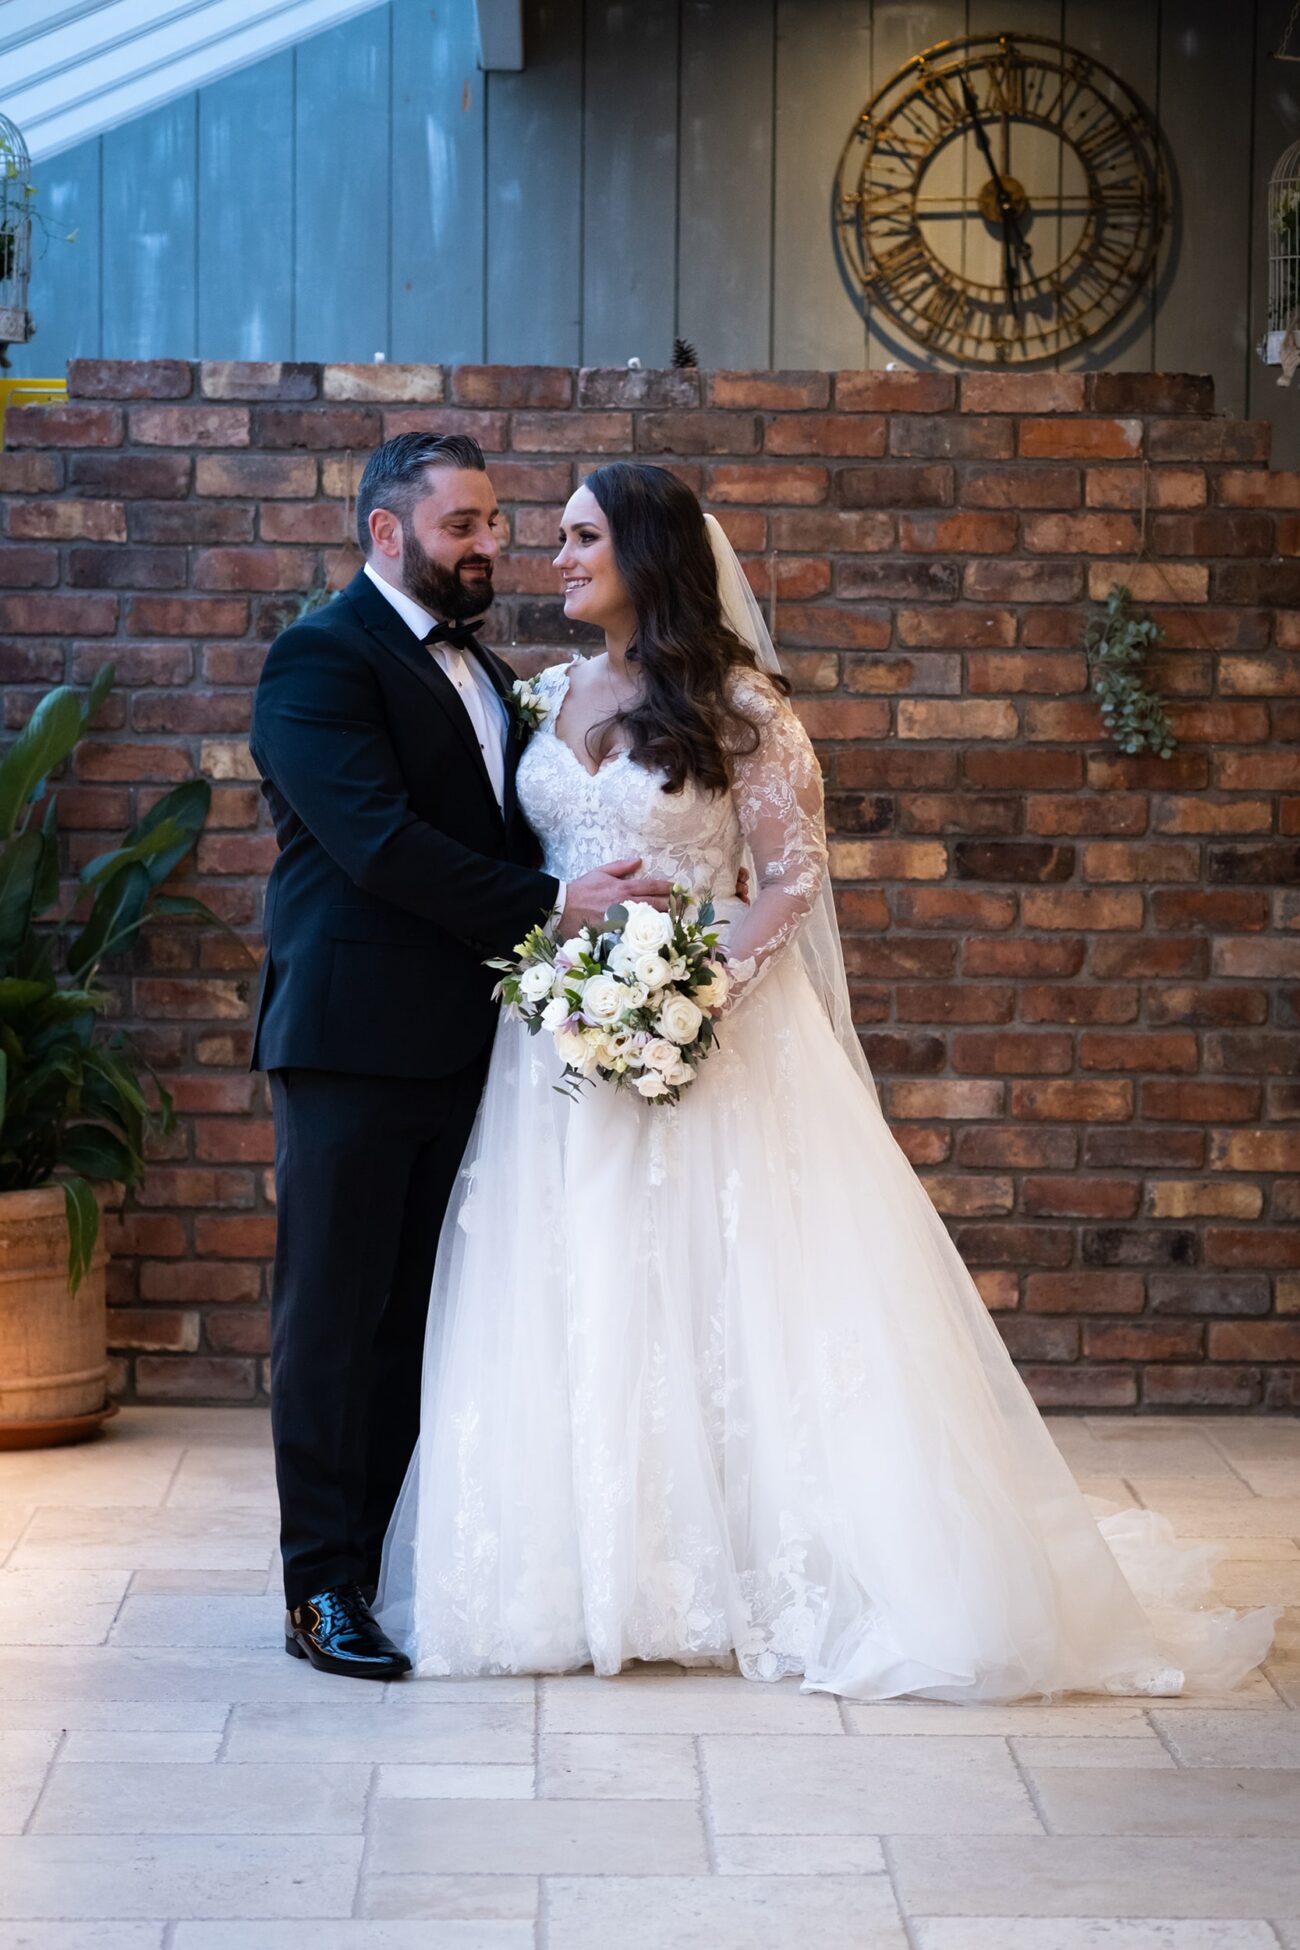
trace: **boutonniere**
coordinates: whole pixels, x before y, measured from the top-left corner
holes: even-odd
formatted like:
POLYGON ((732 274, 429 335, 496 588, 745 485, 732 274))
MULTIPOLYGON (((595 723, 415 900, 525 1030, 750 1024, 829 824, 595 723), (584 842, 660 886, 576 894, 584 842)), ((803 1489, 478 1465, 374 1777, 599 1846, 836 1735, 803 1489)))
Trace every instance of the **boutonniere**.
POLYGON ((550 714, 550 704, 542 693, 540 675, 532 678, 514 680, 511 689, 511 706, 516 726, 521 736, 538 730, 550 714))

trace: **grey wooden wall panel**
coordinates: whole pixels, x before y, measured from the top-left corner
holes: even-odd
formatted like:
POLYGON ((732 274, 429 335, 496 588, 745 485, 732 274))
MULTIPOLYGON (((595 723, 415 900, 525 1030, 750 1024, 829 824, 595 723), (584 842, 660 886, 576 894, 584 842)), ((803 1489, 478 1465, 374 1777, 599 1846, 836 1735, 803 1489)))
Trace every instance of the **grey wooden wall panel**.
POLYGON ((773 362, 778 368, 859 367, 865 362, 865 327, 856 293, 843 281, 836 258, 833 191, 843 145, 871 91, 871 0, 829 0, 810 25, 807 6, 799 0, 777 0, 777 32, 773 271, 773 362))
MULTIPOLYGON (((1300 397, 1294 380, 1290 387, 1278 386, 1279 368, 1265 366, 1255 355, 1267 325, 1267 273, 1269 242, 1265 214, 1270 173, 1286 148, 1300 136, 1300 64, 1274 60, 1291 9, 1290 0, 1258 0, 1254 52, 1254 93, 1253 168, 1249 232, 1251 243, 1248 409, 1252 416, 1273 422, 1273 462, 1281 468, 1300 469, 1300 397)), ((1295 53, 1300 36, 1292 36, 1291 51, 1295 53)))
POLYGON ((103 354, 111 358, 193 356, 195 341, 197 198, 197 99, 191 93, 103 136, 103 237, 113 260, 103 288, 103 354))
POLYGON ((288 50, 204 88, 198 98, 197 350, 200 357, 227 360, 271 360, 282 356, 292 340, 292 280, 288 273, 293 241, 293 54, 288 50))
MULTIPOLYGON (((1116 6, 1113 0, 1065 0, 1064 39, 1117 73, 1137 95, 1149 113, 1155 115, 1159 65, 1159 0, 1142 7, 1116 6)), ((1149 370, 1153 363, 1156 286, 1154 278, 1146 291, 1138 296, 1116 324, 1067 359, 1069 366, 1090 370, 1149 370)))
MULTIPOLYGON (((915 4, 915 0, 874 0, 872 34, 872 91, 873 96, 910 57, 939 41, 965 35, 967 15, 966 0, 929 0, 924 4, 915 4)), ((942 366, 945 362, 927 357, 900 336, 879 308, 868 305, 866 318, 867 366, 876 370, 892 366, 942 366)))
POLYGON ((29 307, 37 326, 36 336, 24 347, 11 347, 10 356, 14 376, 58 377, 70 358, 98 355, 101 335, 100 198, 101 148, 98 140, 48 160, 33 172, 40 206, 50 220, 52 234, 47 241, 35 233, 29 307), (75 230, 75 242, 64 241, 75 230))
POLYGON ((418 362, 480 362, 484 355, 485 281, 484 237, 486 77, 479 71, 472 9, 462 6, 432 8, 422 0, 393 0, 393 118, 391 304, 391 359, 418 362))
POLYGON ((679 44, 677 0, 588 0, 586 16, 583 200, 582 362, 591 365, 621 364, 635 354, 647 367, 669 363, 676 322, 677 113, 679 44))
POLYGON ((1160 118, 1177 173, 1171 243, 1172 272, 1156 312, 1154 361, 1171 371, 1211 371, 1217 376, 1216 399, 1220 409, 1238 415, 1245 413, 1249 362, 1250 150, 1246 141, 1208 142, 1205 134, 1217 125, 1240 130, 1250 125, 1253 55, 1250 33, 1243 33, 1241 11, 1218 0, 1164 0, 1161 43, 1160 118))
POLYGON ((300 44, 295 50, 295 145, 293 289, 294 307, 294 358, 366 362, 389 347, 390 179, 390 8, 382 8, 355 18, 300 44))
POLYGON ((679 329, 697 348, 702 364, 718 367, 762 367, 771 362, 773 139, 773 90, 775 47, 775 0, 685 0, 682 9, 681 159, 679 181, 679 329))
POLYGON ((526 70, 521 73, 494 72, 489 76, 486 216, 488 281, 486 357, 497 363, 578 363, 581 341, 582 251, 582 40, 580 11, 561 0, 527 0, 525 11, 526 70))

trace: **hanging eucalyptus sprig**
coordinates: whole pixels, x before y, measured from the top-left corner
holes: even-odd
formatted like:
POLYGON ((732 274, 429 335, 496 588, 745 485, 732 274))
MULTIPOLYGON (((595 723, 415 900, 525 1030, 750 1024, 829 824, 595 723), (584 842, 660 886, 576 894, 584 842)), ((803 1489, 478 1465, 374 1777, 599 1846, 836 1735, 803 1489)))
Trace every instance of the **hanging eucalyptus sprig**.
POLYGON ((1168 759, 1177 747, 1162 698, 1145 684, 1147 649, 1159 642, 1164 632, 1152 620, 1130 615, 1130 592, 1125 586, 1115 586, 1085 629, 1084 644, 1091 674, 1091 688, 1100 700, 1102 722, 1109 736, 1129 755, 1147 751, 1168 759))

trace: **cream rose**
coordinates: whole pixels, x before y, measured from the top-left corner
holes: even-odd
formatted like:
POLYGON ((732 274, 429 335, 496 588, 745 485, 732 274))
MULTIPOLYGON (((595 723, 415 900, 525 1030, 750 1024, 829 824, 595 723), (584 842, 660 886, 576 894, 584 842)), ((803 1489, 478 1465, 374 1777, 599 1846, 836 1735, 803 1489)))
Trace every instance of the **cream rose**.
POLYGON ((691 1043, 697 1035, 703 1019, 702 1010, 686 995, 674 994, 666 1000, 655 1022, 655 1027, 660 1034, 676 1044, 683 1045, 691 1043))
POLYGON ((633 1081, 632 1086, 643 1098, 652 1099, 665 1095, 669 1088, 661 1075, 652 1069, 647 1069, 633 1081))
POLYGON ((549 1000, 542 1011, 541 1020, 547 1029, 555 1030, 567 1020, 571 1012, 568 1000, 560 995, 549 1000))
POLYGON ((608 960, 609 973, 619 977, 631 976, 635 971, 637 957, 620 941, 611 951, 608 960))
POLYGON ((557 1053, 565 1064, 585 1076, 590 1074, 599 1060, 599 1043, 589 1039, 583 1032, 561 1028, 554 1033, 554 1042, 557 1053))
POLYGON ((626 907, 627 919, 622 928, 622 945, 636 956, 652 952, 667 944, 672 939, 673 923, 668 915, 643 902, 627 902, 626 907))
POLYGON ((648 991, 653 991, 665 985, 671 978, 671 971, 669 965, 656 950, 638 955, 635 959, 633 969, 636 981, 648 991))
POLYGON ((550 995, 553 985, 553 971, 549 964, 539 961, 526 968, 520 978, 520 992, 524 1000, 535 1003, 550 995))
POLYGON ((724 968, 717 964, 706 964, 709 971, 709 980, 695 987, 691 998, 698 1006, 707 1011, 719 1009, 726 1000, 730 987, 730 979, 724 968))
POLYGON ((665 1081, 672 1087, 681 1087, 692 1081, 696 1071, 679 1056, 673 1067, 664 1073, 665 1081))
POLYGON ((576 965, 584 954, 590 952, 591 944, 584 932, 564 942, 558 950, 559 957, 571 966, 576 965))
POLYGON ((607 1025, 617 1020, 627 1005, 627 991, 608 974, 593 976, 585 985, 582 992, 582 1011, 589 1021, 598 1025, 607 1025))
POLYGON ((680 1053, 676 1044, 663 1037, 651 1039, 644 1046, 641 1053, 645 1065, 665 1074, 674 1067, 680 1059, 680 1053))

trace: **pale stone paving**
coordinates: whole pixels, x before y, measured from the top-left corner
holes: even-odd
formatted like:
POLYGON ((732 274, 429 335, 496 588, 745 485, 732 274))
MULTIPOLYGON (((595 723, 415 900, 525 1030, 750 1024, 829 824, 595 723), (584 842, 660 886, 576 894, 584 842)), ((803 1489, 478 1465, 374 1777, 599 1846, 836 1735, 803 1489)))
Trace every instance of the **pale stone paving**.
POLYGON ((1161 1507, 1182 1535, 1223 1543, 1222 1600, 1287 1605, 1271 1663, 1235 1695, 1181 1702, 1103 1699, 964 1709, 929 1703, 850 1704, 720 1673, 641 1668, 624 1675, 368 1686, 322 1676, 282 1655, 268 1422, 259 1410, 128 1409, 102 1441, 80 1449, 0 1458, 0 1950, 299 1950, 689 1950, 1300 1950, 1300 1420, 1056 1418, 1052 1432, 1086 1491, 1161 1507))

